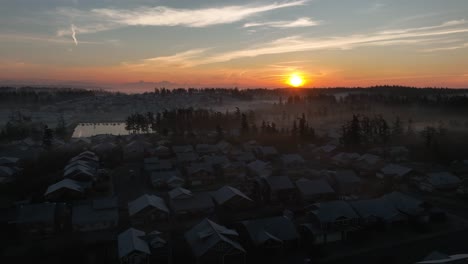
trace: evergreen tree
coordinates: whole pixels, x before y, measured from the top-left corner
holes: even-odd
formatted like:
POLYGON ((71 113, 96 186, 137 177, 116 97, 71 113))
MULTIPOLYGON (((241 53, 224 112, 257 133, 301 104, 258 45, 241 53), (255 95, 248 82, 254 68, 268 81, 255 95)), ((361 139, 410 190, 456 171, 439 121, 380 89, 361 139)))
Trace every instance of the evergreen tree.
POLYGON ((222 128, 218 123, 216 126, 216 135, 217 141, 219 141, 223 139, 224 137, 224 133, 222 128))
POLYGON ((55 129, 55 134, 59 137, 63 139, 66 137, 67 131, 66 123, 64 118, 63 114, 60 114, 57 121, 57 125, 55 129))
POLYGON ((402 135, 403 133, 403 125, 401 121, 399 116, 398 115, 393 123, 392 130, 392 136, 397 137, 402 135))
POLYGON ((52 146, 53 137, 53 133, 52 129, 51 129, 46 125, 45 124, 43 134, 43 138, 42 142, 44 147, 49 148, 52 146))
POLYGON ((296 138, 298 134, 298 129, 297 124, 295 119, 293 122, 292 131, 291 129, 291 134, 293 138, 296 138))
POLYGON ((243 113, 241 116, 241 131, 242 135, 248 135, 249 131, 249 125, 247 119, 247 115, 243 113))

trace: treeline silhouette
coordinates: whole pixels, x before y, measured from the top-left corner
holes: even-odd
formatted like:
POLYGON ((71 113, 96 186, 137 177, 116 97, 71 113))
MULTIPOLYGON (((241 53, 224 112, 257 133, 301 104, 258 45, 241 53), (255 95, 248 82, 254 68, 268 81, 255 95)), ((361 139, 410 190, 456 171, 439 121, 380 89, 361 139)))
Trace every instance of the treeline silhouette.
POLYGON ((228 111, 222 112, 204 109, 182 108, 171 110, 166 110, 156 113, 151 112, 143 113, 135 113, 128 116, 125 122, 126 126, 126 130, 136 133, 159 133, 167 136, 170 132, 174 135, 194 135, 194 131, 215 131, 220 139, 227 130, 236 131, 239 136, 277 135, 290 136, 294 138, 307 140, 315 138, 315 131, 306 120, 305 114, 302 114, 300 118, 293 120, 290 127, 283 127, 279 128, 275 123, 263 120, 259 120, 260 126, 257 126, 257 118, 254 111, 241 112, 239 108, 232 112, 228 111))
POLYGON ((78 99, 78 98, 95 96, 97 93, 97 91, 81 89, 73 88, 50 88, 28 87, 15 88, 9 87, 0 87, 0 102, 7 103, 51 103, 59 101, 78 99))

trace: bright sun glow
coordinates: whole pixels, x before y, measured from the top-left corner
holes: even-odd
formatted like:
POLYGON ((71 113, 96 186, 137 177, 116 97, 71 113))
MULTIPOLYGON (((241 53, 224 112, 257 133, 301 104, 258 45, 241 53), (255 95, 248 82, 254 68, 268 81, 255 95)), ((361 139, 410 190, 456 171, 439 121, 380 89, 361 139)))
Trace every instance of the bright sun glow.
POLYGON ((305 82, 303 78, 300 76, 296 74, 294 74, 290 76, 288 80, 288 84, 294 87, 298 87, 303 86, 305 82))

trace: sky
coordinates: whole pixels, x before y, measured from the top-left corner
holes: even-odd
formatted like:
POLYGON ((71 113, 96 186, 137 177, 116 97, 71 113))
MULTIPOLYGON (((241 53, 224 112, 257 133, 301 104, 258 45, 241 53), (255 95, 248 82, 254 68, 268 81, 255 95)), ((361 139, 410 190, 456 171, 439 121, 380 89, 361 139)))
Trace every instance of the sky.
POLYGON ((0 0, 0 81, 4 83, 26 82, 99 84, 115 86, 141 84, 150 86, 269 88, 286 87, 289 76, 298 75, 304 78, 306 87, 347 87, 392 84, 418 86, 468 88, 468 0, 289 0, 281 1, 259 0, 56 0, 0 0))

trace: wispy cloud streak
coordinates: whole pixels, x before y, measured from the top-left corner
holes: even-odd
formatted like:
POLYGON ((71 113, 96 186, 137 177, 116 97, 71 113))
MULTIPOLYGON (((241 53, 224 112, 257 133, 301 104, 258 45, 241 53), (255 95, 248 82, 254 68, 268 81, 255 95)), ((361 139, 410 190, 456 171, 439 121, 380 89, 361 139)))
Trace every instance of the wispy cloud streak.
POLYGON ((306 27, 316 26, 320 24, 320 21, 315 21, 310 18, 306 17, 301 17, 303 18, 298 18, 297 20, 291 21, 282 21, 260 22, 256 22, 248 23, 244 24, 243 28, 259 27, 263 27, 284 28, 306 27))
POLYGON ((73 41, 74 39, 75 46, 78 46, 78 41, 76 37, 76 30, 74 25, 72 23, 71 27, 72 35, 73 41))
MULTIPOLYGON (((207 27, 217 25, 235 23, 256 15, 262 13, 279 9, 288 8, 304 5, 310 0, 295 0, 293 1, 276 2, 262 5, 235 5, 219 7, 214 7, 198 9, 182 9, 163 6, 151 7, 144 6, 131 9, 100 8, 88 10, 83 10, 72 8, 62 8, 57 10, 58 15, 72 19, 78 24, 83 25, 77 30, 81 33, 93 33, 128 26, 171 26, 194 27, 207 27)), ((66 32, 62 29, 57 32, 58 35, 62 35, 66 32)))
MULTIPOLYGON (((382 32, 326 38, 308 38, 300 36, 293 36, 282 38, 269 42, 259 44, 238 50, 228 51, 211 55, 204 52, 193 54, 182 63, 178 62, 186 66, 193 66, 230 61, 236 59, 254 57, 265 55, 321 50, 331 50, 336 49, 347 50, 360 47, 369 46, 389 46, 413 44, 416 45, 448 41, 444 37, 448 35, 468 34, 468 28, 464 27, 447 28, 447 22, 442 25, 422 28, 421 30, 409 29, 404 29, 389 31, 384 34, 382 32)), ((146 63, 156 60, 171 62, 172 56, 166 57, 158 57, 146 61, 146 63)), ((461 23, 449 23, 453 25, 461 25, 461 23)), ((176 54, 177 58, 181 57, 176 54)))

